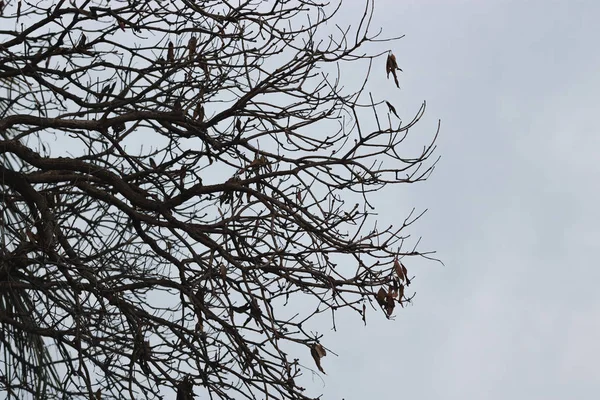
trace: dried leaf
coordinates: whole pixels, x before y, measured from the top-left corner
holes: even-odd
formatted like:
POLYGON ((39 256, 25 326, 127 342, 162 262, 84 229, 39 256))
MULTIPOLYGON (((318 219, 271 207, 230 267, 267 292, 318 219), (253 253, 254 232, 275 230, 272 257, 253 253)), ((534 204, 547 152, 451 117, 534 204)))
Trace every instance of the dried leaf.
POLYGON ((195 109, 193 114, 193 118, 194 120, 198 120, 199 122, 203 122, 204 116, 204 109, 202 104, 200 103, 198 103, 195 109))
POLYGON ((168 62, 173 63, 174 61, 174 45, 171 40, 168 45, 168 49, 167 60, 168 62))
POLYGON ((393 292, 389 292, 386 298, 386 300, 385 309, 388 317, 392 315, 395 305, 395 300, 396 294, 393 292))
POLYGON ((243 132, 242 131, 242 124, 240 119, 237 119, 236 122, 236 128, 239 133, 243 132))
MULTIPOLYGON (((392 71, 393 70, 392 59, 392 55, 393 54, 389 53, 386 60, 386 74, 388 79, 389 79, 389 75, 392 71)), ((395 57, 394 58, 395 60, 395 57)))
POLYGON ((81 49, 85 48, 86 44, 87 38, 85 34, 82 34, 82 35, 77 45, 77 48, 81 49))
POLYGON ((386 304, 387 293, 385 289, 383 288, 384 287, 380 288, 376 296, 376 298, 378 302, 381 306, 385 306, 386 304))
POLYGON ((395 108, 392 104, 387 101, 385 101, 391 113, 393 113, 396 117, 400 119, 399 115, 397 113, 395 108))
POLYGON ((403 265, 402 264, 402 268, 406 281, 406 286, 409 286, 411 282, 409 278, 408 279, 408 275, 406 267, 403 265))
POLYGON ((366 306, 363 302, 362 313, 362 319, 366 327, 366 306))
POLYGON ((227 269, 224 264, 221 264, 220 267, 219 271, 222 278, 222 279, 226 279, 227 273, 227 269))
POLYGON ((389 74, 392 73, 396 85, 399 89, 399 83, 396 71, 397 70, 403 71, 398 66, 395 55, 390 51, 387 58, 386 63, 386 70, 388 80, 389 78, 389 74))
POLYGON ((119 19, 118 22, 119 27, 123 30, 121 31, 125 31, 125 24, 123 20, 119 19))
POLYGON ((319 370, 323 373, 325 373, 325 372, 322 367, 320 361, 322 357, 326 356, 326 352, 322 345, 318 343, 316 343, 311 346, 311 354, 319 370))
POLYGON ((32 243, 36 243, 37 241, 37 237, 32 231, 28 229, 26 232, 26 234, 29 239, 32 243))
POLYGON ((192 383, 188 376, 186 376, 182 381, 178 383, 177 388, 177 393, 176 400, 193 400, 193 381, 192 383))
POLYGON ((96 400, 101 400, 101 389, 99 389, 95 392, 95 396, 96 400))
POLYGON ((402 306, 402 304, 401 302, 404 296, 404 285, 400 285, 398 293, 398 300, 402 306))
POLYGON ((150 161, 150 164, 152 168, 157 168, 157 165, 154 159, 151 157, 149 161, 150 161))
POLYGON ((404 281, 404 272, 402 268, 403 267, 399 261, 397 257, 396 257, 394 261, 394 268, 397 275, 401 281, 404 281))
POLYGON ((197 40, 198 39, 194 36, 193 36, 189 39, 188 43, 189 57, 189 61, 193 61, 196 54, 197 40))

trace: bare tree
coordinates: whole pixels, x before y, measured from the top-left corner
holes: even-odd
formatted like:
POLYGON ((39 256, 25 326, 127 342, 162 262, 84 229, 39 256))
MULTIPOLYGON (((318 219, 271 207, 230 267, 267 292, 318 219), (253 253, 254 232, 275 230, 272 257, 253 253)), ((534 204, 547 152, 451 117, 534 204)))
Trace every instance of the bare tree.
POLYGON ((365 320, 367 311, 374 308, 390 319, 396 306, 410 301, 406 256, 423 256, 403 231, 420 216, 411 214, 398 226, 378 226, 370 197, 390 184, 421 182, 431 173, 436 160, 429 161, 438 132, 416 154, 405 156, 409 129, 423 116, 424 104, 410 123, 402 122, 393 105, 367 89, 369 73, 393 75, 398 92, 398 65, 392 53, 369 53, 369 43, 390 41, 368 31, 374 6, 367 1, 363 15, 347 28, 333 24, 341 5, 336 8, 310 0, 228 1, 13 1, 0 1, 0 182, 2 189, 0 293, 1 390, 10 398, 61 399, 159 398, 171 388, 179 400, 192 399, 193 393, 213 399, 311 399, 300 384, 302 371, 324 370, 328 345, 312 330, 316 315, 327 312, 335 326, 335 313, 346 308, 365 320), (353 65, 364 67, 361 82, 340 73, 353 65))

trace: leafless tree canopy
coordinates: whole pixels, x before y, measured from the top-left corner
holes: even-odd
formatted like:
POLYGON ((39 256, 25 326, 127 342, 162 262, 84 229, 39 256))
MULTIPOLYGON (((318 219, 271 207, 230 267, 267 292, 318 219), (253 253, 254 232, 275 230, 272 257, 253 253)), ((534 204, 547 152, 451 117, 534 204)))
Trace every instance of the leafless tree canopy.
MULTIPOLYGON (((406 256, 426 256, 406 241, 405 229, 419 216, 410 214, 393 228, 375 218, 370 196, 389 185, 424 180, 436 165, 432 155, 437 132, 420 138, 421 149, 409 155, 404 145, 411 127, 422 117, 424 105, 410 123, 401 121, 393 105, 368 88, 368 76, 392 73, 398 85, 398 65, 392 53, 369 53, 369 43, 385 40, 369 30, 374 5, 368 2, 362 17, 338 27, 340 8, 311 0, 247 1, 11 1, 0 1, 0 151, 1 219, 0 310, 0 391, 12 399, 155 399, 168 392, 180 400, 198 397, 216 399, 307 399, 316 396, 300 382, 317 370, 325 372, 329 346, 314 329, 315 317, 324 312, 335 326, 335 313, 345 308, 366 321, 366 313, 373 310, 389 317, 412 298, 407 288, 412 272, 406 256), (362 67, 362 76, 344 74, 344 69, 362 67)), ((389 89, 401 94, 391 80, 389 89)))

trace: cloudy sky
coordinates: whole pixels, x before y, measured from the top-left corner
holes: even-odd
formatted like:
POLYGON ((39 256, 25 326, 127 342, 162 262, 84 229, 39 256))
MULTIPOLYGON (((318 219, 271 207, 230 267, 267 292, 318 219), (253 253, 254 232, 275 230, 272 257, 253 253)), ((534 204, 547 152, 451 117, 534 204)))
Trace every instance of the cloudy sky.
MULTIPOLYGON (((338 333, 326 332, 325 343, 340 355, 324 359, 325 384, 315 377, 311 389, 324 392, 324 399, 547 399, 597 399, 600 393, 600 295, 597 289, 600 273, 593 253, 600 248, 599 209, 600 138, 596 118, 600 110, 600 54, 598 50, 600 3, 593 1, 412 1, 378 0, 374 26, 382 26, 389 35, 407 35, 392 46, 402 70, 400 91, 394 91, 393 99, 407 119, 425 99, 429 107, 417 130, 428 136, 434 131, 438 118, 443 121, 438 153, 443 157, 431 179, 423 184, 393 188, 394 202, 383 203, 381 217, 402 219, 412 207, 430 210, 411 231, 422 238, 422 250, 436 249, 445 266, 432 262, 410 261, 417 295, 413 306, 400 311, 393 323, 373 314, 366 329, 355 315, 338 322, 338 333)), ((351 13, 354 1, 346 1, 344 12, 351 13)))

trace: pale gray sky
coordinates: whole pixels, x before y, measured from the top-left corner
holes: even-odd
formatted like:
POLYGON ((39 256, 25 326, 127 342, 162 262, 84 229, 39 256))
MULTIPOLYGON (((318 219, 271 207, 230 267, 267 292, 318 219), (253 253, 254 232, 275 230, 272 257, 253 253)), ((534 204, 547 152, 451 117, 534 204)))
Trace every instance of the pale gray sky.
MULTIPOLYGON (((418 293, 413 306, 399 312, 393 323, 373 314, 366 329, 354 314, 338 320, 338 334, 327 331, 323 342, 341 356, 324 358, 325 386, 316 378, 310 388, 323 391, 325 399, 507 399, 597 399, 600 394, 600 295, 596 287, 600 271, 594 259, 600 240, 599 213, 600 138, 595 118, 600 108, 600 54, 598 50, 600 1, 410 1, 378 0, 374 26, 383 26, 387 34, 407 36, 392 46, 402 70, 400 92, 386 89, 406 119, 426 99, 429 109, 417 129, 428 137, 439 118, 443 121, 438 153, 443 158, 427 183, 391 189, 398 203, 387 202, 380 218, 401 220, 412 207, 430 210, 411 231, 422 238, 422 249, 435 249, 445 265, 407 260, 417 278, 411 287, 418 293)), ((345 13, 362 2, 344 1, 345 13)))

